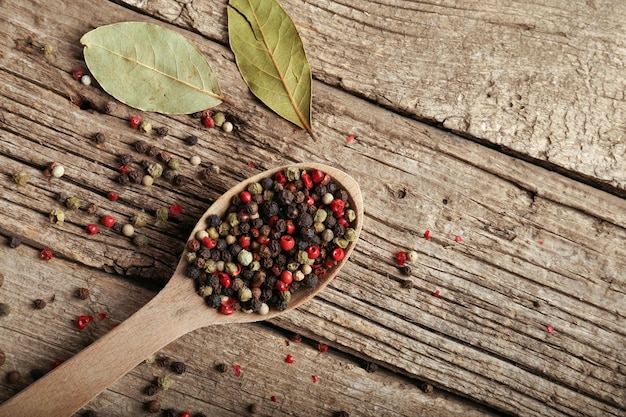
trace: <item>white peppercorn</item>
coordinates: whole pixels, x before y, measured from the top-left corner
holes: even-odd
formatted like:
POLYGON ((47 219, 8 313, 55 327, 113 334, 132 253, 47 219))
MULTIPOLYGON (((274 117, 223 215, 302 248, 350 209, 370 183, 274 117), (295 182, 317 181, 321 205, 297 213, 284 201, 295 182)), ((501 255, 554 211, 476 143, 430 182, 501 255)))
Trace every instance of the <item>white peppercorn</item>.
POLYGON ((202 162, 200 157, 196 155, 195 155, 191 157, 189 161, 192 166, 197 166, 201 164, 201 162, 202 162))

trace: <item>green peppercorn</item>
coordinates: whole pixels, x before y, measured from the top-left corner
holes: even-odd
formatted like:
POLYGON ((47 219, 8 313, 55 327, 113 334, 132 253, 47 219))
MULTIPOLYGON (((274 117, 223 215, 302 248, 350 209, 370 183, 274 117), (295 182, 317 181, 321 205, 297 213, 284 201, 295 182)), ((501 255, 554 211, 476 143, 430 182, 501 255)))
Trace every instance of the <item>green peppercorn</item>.
POLYGON ((296 167, 287 167, 285 171, 285 175, 288 181, 292 181, 292 182, 297 180, 300 179, 300 169, 296 167))
POLYGON ((289 302, 291 299, 292 293, 289 291, 281 291, 280 293, 281 297, 284 301, 289 302))
POLYGON ((348 244, 349 246, 349 241, 343 238, 335 238, 333 241, 337 246, 343 249, 347 248, 348 244))
POLYGON ((225 222, 223 222, 218 226, 217 230, 219 235, 220 236, 224 237, 228 235, 230 231, 230 224, 225 222))
POLYGON ((259 194, 261 194, 264 190, 261 184, 257 182, 250 184, 247 188, 248 192, 249 192, 254 195, 259 194))
POLYGON ((156 209, 155 214, 155 215, 157 222, 165 222, 167 221, 169 216, 169 212, 168 208, 161 207, 161 208, 156 209))
POLYGON ((328 213, 326 210, 322 209, 317 209, 314 216, 314 222, 317 223, 322 223, 327 219, 328 213))
POLYGON ((145 120, 143 121, 142 121, 138 129, 146 133, 150 133, 152 131, 152 127, 151 123, 145 120))
POLYGON ((14 173, 12 177, 14 182, 19 186, 21 186, 25 185, 29 182, 29 178, 27 174, 23 172, 16 172, 18 173, 14 173))
POLYGON ((227 274, 232 275, 237 272, 238 268, 238 267, 235 263, 231 262, 226 262, 224 268, 224 270, 227 274))
POLYGON ((356 213, 351 209, 347 209, 346 211, 345 209, 344 218, 350 223, 352 223, 356 218, 356 213))
POLYGON ((188 252, 186 256, 186 258, 187 262, 191 264, 196 262, 197 256, 195 252, 188 252))
POLYGON ((56 209, 54 209, 49 213, 50 223, 59 225, 63 224, 64 220, 65 214, 62 210, 56 209))
POLYGON ((263 193, 263 197, 264 201, 269 201, 273 200, 274 196, 274 192, 270 190, 265 190, 263 193))
POLYGON ((309 257, 306 251, 302 250, 298 250, 296 254, 295 259, 299 264, 305 264, 308 262, 309 258, 309 257))
POLYGON ((226 118, 223 112, 218 112, 213 115, 213 120, 215 124, 215 126, 220 127, 223 125, 226 120, 226 118))
POLYGON ((154 162, 147 164, 146 170, 154 179, 161 177, 161 176, 163 172, 163 167, 160 163, 154 162))
POLYGON ((316 233, 323 233, 326 228, 327 227, 323 224, 325 223, 317 222, 313 226, 316 233))
POLYGON ((241 302, 245 302, 251 299, 252 297, 252 292, 249 288, 245 287, 242 287, 238 292, 238 297, 241 302))
POLYGON ((180 165, 181 163, 179 158, 171 158, 169 162, 168 163, 169 168, 170 168, 174 170, 178 170, 180 167, 180 165))
POLYGON ((133 238, 133 242, 136 246, 140 247, 144 247, 148 245, 148 238, 144 235, 137 235, 133 238))
POLYGON ((206 297, 212 295, 213 293, 213 288, 209 286, 201 286, 198 290, 198 294, 202 297, 206 297))
POLYGON ((162 390, 168 390, 172 385, 172 381, 166 376, 161 377, 157 378, 157 386, 162 390))
POLYGON ((75 210, 79 209, 81 205, 81 201, 76 197, 72 196, 73 197, 69 197, 65 202, 66 207, 71 210, 75 210))
POLYGON ((351 228, 346 228, 345 232, 344 233, 343 238, 349 242, 355 242, 358 236, 355 229, 351 228))
POLYGON ((145 227, 147 224, 148 219, 146 215, 143 213, 138 213, 134 215, 133 215, 131 219, 131 223, 136 227, 145 227))
POLYGON ((334 234, 332 230, 330 229, 324 229, 322 233, 321 238, 324 242, 329 242, 333 240, 334 238, 334 234))

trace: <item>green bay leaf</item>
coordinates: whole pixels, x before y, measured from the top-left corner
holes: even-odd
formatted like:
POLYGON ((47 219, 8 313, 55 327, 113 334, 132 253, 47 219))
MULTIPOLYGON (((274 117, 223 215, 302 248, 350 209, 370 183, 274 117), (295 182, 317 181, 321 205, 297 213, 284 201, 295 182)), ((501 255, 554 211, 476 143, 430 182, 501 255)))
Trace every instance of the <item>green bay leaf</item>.
POLYGON ((230 46, 234 53, 239 70, 253 94, 280 116, 305 129, 313 136, 311 125, 311 72, 301 39, 293 22, 276 0, 230 0, 228 10, 228 29, 230 46))
POLYGON ((89 70, 105 91, 121 102, 140 110, 172 114, 187 114, 203 110, 217 105, 224 100, 217 79, 205 57, 181 34, 154 24, 139 22, 123 22, 99 27, 85 34, 80 41, 84 46, 84 57, 89 70))

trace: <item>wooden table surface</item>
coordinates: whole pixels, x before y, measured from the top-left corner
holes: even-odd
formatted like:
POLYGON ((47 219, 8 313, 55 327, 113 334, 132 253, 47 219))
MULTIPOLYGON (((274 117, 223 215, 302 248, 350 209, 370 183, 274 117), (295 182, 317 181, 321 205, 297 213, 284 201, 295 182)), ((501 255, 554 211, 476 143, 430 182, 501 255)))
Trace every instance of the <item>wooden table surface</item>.
POLYGON ((31 383, 39 370, 47 372, 120 323, 152 298, 173 272, 192 224, 220 194, 241 180, 268 168, 310 160, 342 168, 359 182, 365 199, 365 224, 356 249, 340 276, 307 305, 267 323, 207 328, 190 333, 155 354, 186 363, 187 371, 180 375, 156 362, 141 364, 84 407, 100 416, 149 415, 144 403, 157 398, 163 408, 211 416, 250 416, 252 404, 261 416, 390 416, 626 416, 626 172, 625 117, 626 7, 622 2, 595 1, 491 2, 467 1, 417 2, 386 0, 281 0, 303 37, 313 73, 313 124, 317 142, 275 115, 251 95, 237 70, 227 41, 226 0, 56 1, 1 0, 0 11, 0 302, 11 307, 10 315, 0 318, 0 403, 31 383), (96 84, 87 87, 71 79, 72 69, 85 69, 79 37, 94 27, 120 21, 149 21, 177 30, 199 47, 220 77, 222 91, 237 104, 217 108, 240 122, 235 133, 202 127, 194 117, 141 113, 114 100, 96 84), (152 187, 119 184, 117 170, 123 153, 146 159, 134 150, 137 140, 146 140, 184 161, 179 171, 188 180, 181 187, 159 178, 152 187), (149 246, 139 247, 120 233, 121 226, 139 211, 148 215, 148 225, 136 231, 148 238, 149 246), (136 114, 169 131, 163 138, 130 129, 127 119, 136 114), (108 213, 117 218, 117 226, 90 237, 84 227, 108 213), (396 266, 393 255, 401 250, 418 252, 407 276, 396 266), (162 375, 174 381, 171 388, 148 397, 144 389, 162 375), (155 210, 181 203, 182 215, 156 223, 155 210), (43 171, 50 161, 65 166, 64 177, 47 179, 43 171), (73 211, 64 207, 58 196, 80 198, 83 208, 73 211), (56 208, 66 211, 64 224, 50 224, 49 213, 56 208), (96 317, 83 331, 74 325, 81 314, 96 317), (27 174, 29 182, 19 187, 12 178, 15 173, 27 174), (54 253, 49 262, 38 259, 44 246, 54 253), (81 286, 91 292, 85 301, 74 296, 81 286), (204 161, 198 168, 186 162, 195 154, 204 161), (183 140, 194 133, 200 141, 188 147, 183 140), (94 215, 84 209, 92 202, 100 208, 94 215), (14 249, 8 243, 18 235, 23 243, 14 249), (37 298, 47 302, 43 310, 32 307, 37 298), (96 145, 94 134, 102 133, 107 141, 96 145), (108 191, 119 193, 119 201, 107 200, 108 191), (301 344, 289 340, 293 332, 302 336, 301 344), (290 353, 296 362, 284 363, 290 353))

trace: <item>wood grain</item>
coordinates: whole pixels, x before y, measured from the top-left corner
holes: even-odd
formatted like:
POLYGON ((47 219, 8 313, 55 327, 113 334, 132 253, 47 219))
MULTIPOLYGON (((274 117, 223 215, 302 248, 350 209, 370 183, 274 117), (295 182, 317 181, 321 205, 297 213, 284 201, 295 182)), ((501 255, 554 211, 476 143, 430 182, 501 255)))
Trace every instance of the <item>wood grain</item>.
MULTIPOLYGON (((626 195, 626 171, 623 120, 626 116, 624 97, 626 26, 622 18, 626 11, 624 4, 607 1, 509 1, 505 2, 459 1, 432 2, 426 1, 397 2, 382 0, 306 0, 286 0, 281 3, 294 20, 303 38, 315 78, 392 110, 441 127, 595 184, 600 184, 621 195, 626 195)), ((225 0, 218 2, 179 2, 175 0, 124 0, 128 4, 165 21, 199 32, 216 41, 227 43, 225 0)))
MULTIPOLYGON (((274 322, 281 329, 295 330, 360 360, 373 361, 398 374, 398 381, 425 381, 507 414, 534 416, 620 415, 626 405, 626 339, 625 268, 626 203, 620 198, 532 164, 405 117, 319 81, 315 83, 314 126, 319 140, 315 143, 272 114, 249 95, 226 47, 179 28, 219 69, 224 92, 237 99, 237 107, 222 109, 242 122, 236 135, 203 129, 193 118, 141 114, 157 126, 167 126, 170 133, 164 138, 147 137, 127 127, 127 118, 135 112, 119 104, 111 114, 100 111, 109 98, 95 86, 87 88, 72 81, 69 71, 81 65, 78 38, 91 27, 116 21, 152 19, 111 3, 98 3, 87 8, 68 2, 60 19, 46 2, 27 7, 7 0, 1 12, 11 23, 0 28, 0 173, 0 190, 4 204, 0 205, 0 235, 21 234, 30 248, 52 247, 58 261, 85 277, 91 270, 113 272, 112 281, 135 288, 121 277, 163 283, 172 273, 187 236, 185 224, 193 224, 215 198, 240 180, 265 169, 287 163, 316 161, 342 168, 360 183, 366 205, 363 236, 344 272, 321 295, 306 306, 274 322), (183 163, 182 173, 190 180, 181 188, 162 180, 150 189, 135 185, 123 187, 116 182, 119 154, 130 153, 141 159, 132 146, 137 139, 147 139, 184 160, 196 153, 205 161, 201 169, 216 163, 222 171, 204 180, 199 169, 183 163), (68 212, 65 225, 50 225, 47 216, 51 209, 61 207, 55 198, 60 191, 100 204, 100 214, 114 213, 121 223, 142 209, 150 216, 150 225, 139 232, 149 237, 150 246, 137 249, 115 229, 89 238, 83 227, 98 218, 83 211, 68 212), (393 252, 410 249, 419 252, 410 277, 402 275, 393 262, 393 252), (186 208, 180 217, 157 226, 153 216, 155 208, 181 203, 186 208), (49 160, 61 161, 68 173, 61 179, 48 181, 40 174, 49 160), (12 173, 27 172, 32 181, 22 188, 11 182, 12 173), (191 149, 181 143, 188 134, 197 134, 201 142, 191 149), (53 43, 58 51, 52 56, 41 55, 39 47, 53 43), (103 131, 109 140, 96 147, 90 137, 103 131), (104 197, 112 189, 121 195, 115 205, 104 197), (425 229, 433 232, 430 241, 423 238, 425 229), (93 103, 80 111, 79 101, 93 103), (414 288, 401 288, 407 278, 414 288), (346 143, 347 135, 355 135, 355 142, 346 143)), ((33 326, 21 327, 1 321, 2 340, 18 341, 22 353, 35 346, 33 356, 45 357, 46 337, 33 326)), ((116 409, 110 402, 126 396, 131 397, 115 413, 138 409, 136 370, 94 403, 108 410, 116 409)), ((76 334, 60 326, 53 351, 68 357, 80 349, 85 333, 76 334)), ((373 396, 392 415, 410 415, 414 398, 396 399, 383 390, 373 396)), ((366 394, 343 389, 356 415, 382 415, 360 404, 366 394)), ((223 353, 244 359, 269 336, 223 353)), ((320 415, 332 415, 332 397, 318 393, 320 415)), ((71 292, 70 284, 56 278, 57 291, 71 292)), ((181 6, 180 20, 201 2, 181 6)), ((200 395, 181 389, 180 397, 200 399, 200 395)), ((275 416, 290 411, 275 403, 275 416)), ((4 271, 5 279, 20 268, 13 266, 4 271)), ((199 343, 192 334, 180 343, 199 343)), ((126 305, 119 296, 113 303, 118 308, 126 305)), ((53 269, 46 277, 57 275, 64 269, 53 269)), ((263 399, 273 394, 266 384, 263 399)), ((239 398, 231 389, 226 398, 239 398)), ((303 387, 296 395, 310 395, 303 387)), ((27 248, 31 259, 37 251, 27 248)))

